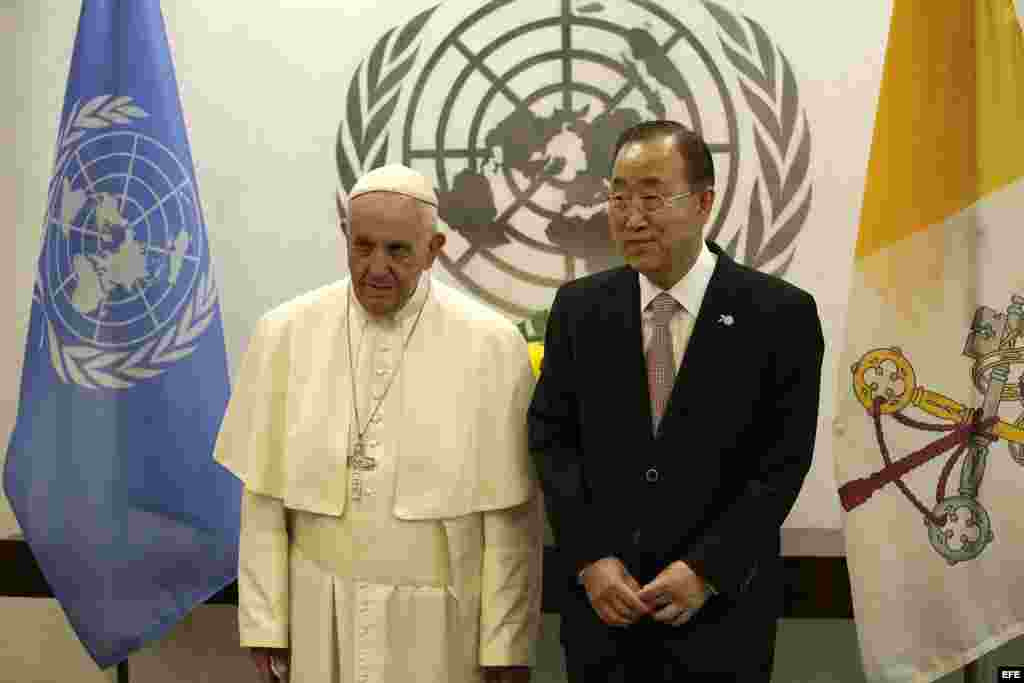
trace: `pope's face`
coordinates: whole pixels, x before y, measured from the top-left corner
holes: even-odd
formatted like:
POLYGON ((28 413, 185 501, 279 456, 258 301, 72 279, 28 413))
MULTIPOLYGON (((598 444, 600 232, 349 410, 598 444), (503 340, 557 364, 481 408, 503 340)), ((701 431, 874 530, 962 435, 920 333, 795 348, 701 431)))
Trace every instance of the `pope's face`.
POLYGON ((432 265, 445 240, 442 234, 434 232, 425 220, 425 213, 415 199, 390 192, 372 192, 358 197, 351 202, 348 235, 348 261, 354 292, 360 304, 373 316, 388 316, 400 309, 412 296, 421 273, 432 265))

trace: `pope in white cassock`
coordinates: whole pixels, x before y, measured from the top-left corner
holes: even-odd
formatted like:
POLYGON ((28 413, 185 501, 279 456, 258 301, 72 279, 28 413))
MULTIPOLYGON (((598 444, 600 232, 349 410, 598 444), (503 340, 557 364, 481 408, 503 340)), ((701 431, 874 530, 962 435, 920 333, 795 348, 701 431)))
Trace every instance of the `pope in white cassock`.
POLYGON ((446 240, 436 227, 436 195, 426 178, 404 166, 390 165, 368 172, 352 189, 347 231, 350 276, 279 306, 261 318, 241 367, 217 443, 215 458, 244 481, 239 576, 240 643, 251 650, 265 680, 289 663, 291 683, 460 683, 464 682, 513 683, 528 681, 539 627, 543 531, 539 493, 528 460, 525 419, 534 384, 526 344, 512 322, 430 276, 429 269, 446 240))

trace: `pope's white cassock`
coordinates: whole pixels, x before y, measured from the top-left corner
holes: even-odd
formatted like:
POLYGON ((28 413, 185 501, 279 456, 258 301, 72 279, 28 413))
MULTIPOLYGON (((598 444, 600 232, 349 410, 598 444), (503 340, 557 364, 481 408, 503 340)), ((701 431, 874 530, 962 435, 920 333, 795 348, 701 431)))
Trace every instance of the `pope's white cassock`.
POLYGON ((423 272, 413 295, 391 319, 374 319, 360 306, 347 277, 280 306, 262 318, 242 364, 214 456, 244 482, 239 589, 241 644, 247 647, 290 647, 292 683, 447 682, 481 681, 481 665, 532 665, 539 624, 543 530, 539 494, 528 460, 525 417, 534 384, 525 342, 510 321, 423 272), (348 464, 360 429, 364 429, 366 452, 376 466, 362 471, 348 464), (349 352, 350 342, 360 425, 354 423, 349 352))

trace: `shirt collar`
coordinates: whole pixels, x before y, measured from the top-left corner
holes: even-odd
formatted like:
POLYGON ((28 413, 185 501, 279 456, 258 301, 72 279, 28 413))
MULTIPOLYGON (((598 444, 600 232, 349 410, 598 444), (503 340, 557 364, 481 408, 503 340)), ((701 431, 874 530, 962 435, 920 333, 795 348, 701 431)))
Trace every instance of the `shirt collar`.
POLYGON ((693 266, 670 290, 664 290, 641 273, 639 277, 641 313, 645 311, 652 300, 659 294, 666 291, 691 315, 696 318, 714 270, 717 258, 710 250, 702 239, 701 249, 693 266))
POLYGON ((374 323, 382 324, 393 323, 403 324, 418 313, 431 287, 431 279, 429 273, 423 272, 419 277, 413 294, 399 310, 385 318, 375 318, 366 311, 352 290, 351 277, 350 281, 350 294, 352 302, 351 309, 353 313, 353 318, 357 320, 359 325, 374 323))

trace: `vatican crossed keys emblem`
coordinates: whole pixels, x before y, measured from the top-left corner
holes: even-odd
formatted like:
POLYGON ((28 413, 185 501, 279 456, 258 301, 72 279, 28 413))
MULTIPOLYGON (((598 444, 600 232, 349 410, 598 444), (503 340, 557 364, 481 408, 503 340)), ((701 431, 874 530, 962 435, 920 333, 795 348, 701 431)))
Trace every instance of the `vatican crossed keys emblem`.
POLYGON ((990 516, 977 498, 992 445, 1003 439, 1014 462, 1024 467, 1024 413, 1011 423, 999 418, 999 404, 1021 402, 1024 397, 1024 375, 1011 379, 1011 367, 1024 364, 1024 349, 1016 345, 1024 335, 1024 297, 1014 296, 1004 312, 987 307, 978 307, 963 352, 974 361, 971 371, 974 386, 983 396, 982 408, 972 411, 968 406, 917 384, 914 367, 898 348, 871 349, 852 368, 854 393, 873 421, 884 468, 868 476, 846 482, 839 489, 840 500, 847 513, 867 503, 873 494, 893 482, 923 516, 933 548, 951 564, 976 558, 994 538, 990 516), (947 433, 912 454, 892 460, 881 421, 887 415, 908 428, 947 433), (909 488, 901 477, 953 449, 938 478, 935 507, 929 509, 909 488), (947 483, 957 462, 961 462, 960 483, 956 494, 947 495, 947 483), (903 413, 910 406, 945 422, 939 423, 921 422, 903 413))

